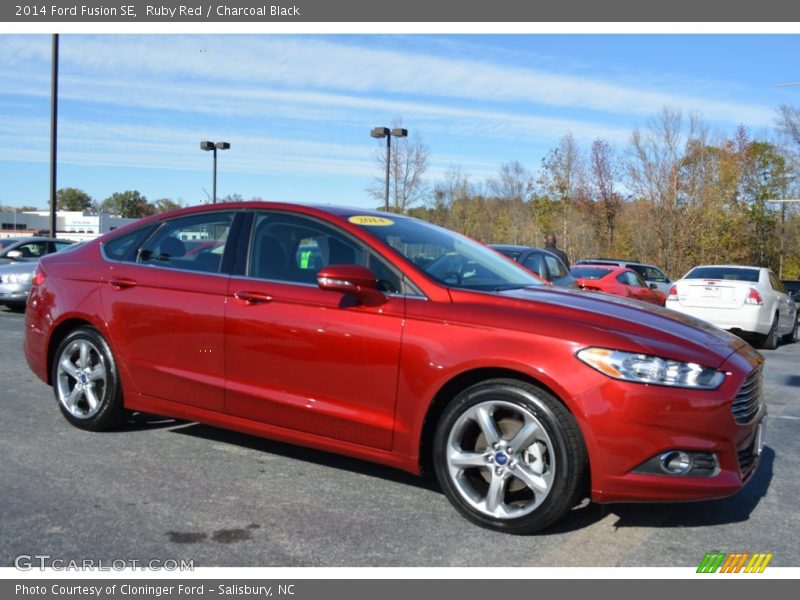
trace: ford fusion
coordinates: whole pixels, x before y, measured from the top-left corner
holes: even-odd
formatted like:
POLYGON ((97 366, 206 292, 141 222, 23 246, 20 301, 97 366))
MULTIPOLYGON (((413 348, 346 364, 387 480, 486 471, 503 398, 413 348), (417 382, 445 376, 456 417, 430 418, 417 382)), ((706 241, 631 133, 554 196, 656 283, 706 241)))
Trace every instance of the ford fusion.
POLYGON ((485 246, 450 231, 404 216, 351 209, 257 202, 197 207, 144 219, 68 252, 43 258, 35 272, 26 315, 25 356, 36 375, 53 387, 59 408, 69 423, 87 430, 105 430, 120 425, 132 410, 191 420, 381 463, 415 473, 434 472, 444 493, 459 512, 478 525, 513 533, 530 533, 551 525, 587 497, 596 502, 700 500, 733 495, 754 475, 763 443, 762 357, 744 341, 703 321, 628 299, 553 288, 485 246))

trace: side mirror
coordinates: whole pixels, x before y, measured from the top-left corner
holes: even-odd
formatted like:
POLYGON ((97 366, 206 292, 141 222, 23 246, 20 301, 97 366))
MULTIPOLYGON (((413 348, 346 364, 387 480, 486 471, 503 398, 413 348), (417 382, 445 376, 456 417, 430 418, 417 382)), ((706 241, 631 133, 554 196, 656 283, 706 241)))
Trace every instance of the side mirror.
POLYGON ((650 283, 649 286, 650 289, 653 290, 659 289, 658 288, 657 284, 653 283, 650 283))
POLYGON ((387 297, 377 289, 378 279, 370 270, 365 267, 357 265, 330 265, 320 270, 317 275, 318 286, 322 289, 353 295, 363 304, 367 306, 379 306, 387 302, 387 297))
POLYGON ((9 251, 6 255, 6 259, 7 258, 14 260, 18 260, 23 258, 23 255, 21 251, 17 250, 11 250, 13 251, 9 251))

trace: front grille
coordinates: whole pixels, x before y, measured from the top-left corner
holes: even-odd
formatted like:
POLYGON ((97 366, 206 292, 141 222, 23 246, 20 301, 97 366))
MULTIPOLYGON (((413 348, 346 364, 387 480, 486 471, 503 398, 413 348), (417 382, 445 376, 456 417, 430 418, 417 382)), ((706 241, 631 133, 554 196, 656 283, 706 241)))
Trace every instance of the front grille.
POLYGON ((751 439, 744 448, 738 450, 738 459, 740 471, 743 480, 745 479, 753 467, 755 463, 757 455, 756 450, 756 445, 758 442, 758 437, 755 431, 751 439))
POLYGON ((740 424, 746 424, 751 422, 760 411, 763 401, 763 393, 762 372, 760 366, 748 375, 739 390, 732 404, 732 411, 735 421, 740 424))

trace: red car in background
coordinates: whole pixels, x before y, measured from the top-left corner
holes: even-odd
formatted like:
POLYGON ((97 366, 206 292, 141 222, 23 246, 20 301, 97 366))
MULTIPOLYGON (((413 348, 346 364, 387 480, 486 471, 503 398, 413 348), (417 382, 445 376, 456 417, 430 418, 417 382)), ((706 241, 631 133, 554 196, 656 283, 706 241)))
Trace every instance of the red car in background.
POLYGON ((666 295, 657 289, 655 284, 648 285, 638 273, 624 267, 602 266, 581 266, 572 267, 571 274, 576 280, 578 287, 587 291, 594 291, 628 297, 660 306, 665 306, 666 295))
POLYGON ((587 497, 598 502, 699 500, 733 495, 754 475, 761 456, 766 409, 761 382, 763 358, 743 340, 696 319, 636 302, 549 286, 497 252, 454 232, 405 216, 353 209, 254 202, 206 205, 142 219, 69 251, 43 258, 36 270, 26 312, 25 354, 34 374, 52 386, 61 414, 76 427, 98 431, 124 424, 127 411, 139 411, 204 423, 378 462, 416 473, 433 471, 449 501, 467 518, 483 526, 513 533, 530 533, 554 523, 587 497))

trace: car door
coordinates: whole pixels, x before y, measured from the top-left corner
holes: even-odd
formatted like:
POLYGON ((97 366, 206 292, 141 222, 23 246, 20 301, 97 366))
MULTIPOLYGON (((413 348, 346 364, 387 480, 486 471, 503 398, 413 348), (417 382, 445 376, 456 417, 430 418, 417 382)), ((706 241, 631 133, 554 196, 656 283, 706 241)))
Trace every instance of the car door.
POLYGON ((256 213, 252 227, 247 263, 241 274, 232 276, 228 290, 225 349, 227 360, 226 410, 234 415, 313 435, 384 449, 391 448, 394 424, 394 411, 405 303, 398 274, 362 244, 330 224, 311 217, 277 211, 256 213), (331 264, 360 264, 374 271, 388 297, 382 306, 364 306, 348 295, 319 288, 315 280, 318 269, 331 264))
POLYGON ((50 252, 50 243, 45 240, 34 240, 17 246, 13 249, 18 252, 19 252, 21 256, 18 260, 23 261, 37 261, 50 252))
POLYGON ((548 253, 543 255, 549 274, 549 281, 559 285, 565 286, 570 284, 574 281, 569 272, 569 271, 560 259, 554 255, 548 253))
MULTIPOLYGON (((235 213, 227 210, 169 219, 152 233, 142 246, 120 252, 123 259, 111 263, 102 293, 112 339, 140 393, 150 397, 217 411, 224 409, 224 310, 228 279, 220 267, 235 213), (207 252, 187 254, 189 240, 203 239, 209 242, 207 252)), ((105 251, 109 258, 114 258, 113 246, 105 251)), ((124 237, 116 242, 120 247, 128 241, 124 237)))
POLYGON ((617 281, 624 285, 629 296, 642 301, 653 303, 657 303, 655 296, 644 280, 636 273, 632 271, 624 271, 617 276, 617 281))
POLYGON ((535 273, 547 281, 551 281, 550 275, 546 266, 544 256, 541 252, 532 251, 524 258, 521 264, 529 270, 535 273))

